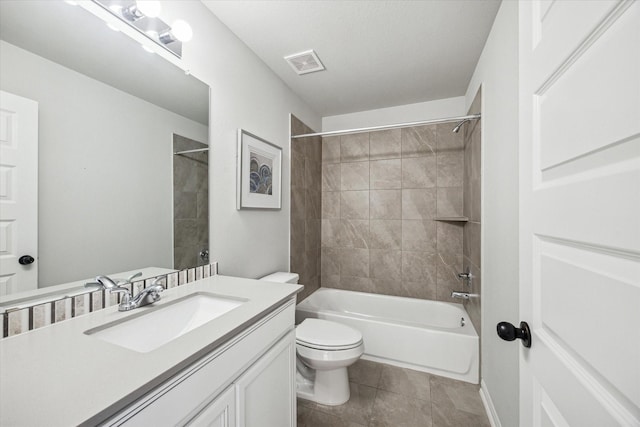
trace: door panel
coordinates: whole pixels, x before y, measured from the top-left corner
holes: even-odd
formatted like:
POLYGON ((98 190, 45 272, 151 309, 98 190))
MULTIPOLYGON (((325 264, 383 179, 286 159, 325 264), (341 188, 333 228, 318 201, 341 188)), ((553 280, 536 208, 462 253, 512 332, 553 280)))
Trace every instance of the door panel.
POLYGON ((637 328, 640 319, 640 141, 640 3, 631 1, 538 2, 520 2, 520 123, 521 173, 520 298, 521 320, 529 321, 533 337, 531 349, 521 351, 521 425, 587 426, 640 425, 640 334, 637 328))
POLYGON ((0 90, 0 296, 22 291, 37 289, 37 264, 20 265, 17 260, 23 255, 29 255, 37 259, 37 190, 38 142, 38 103, 0 90))

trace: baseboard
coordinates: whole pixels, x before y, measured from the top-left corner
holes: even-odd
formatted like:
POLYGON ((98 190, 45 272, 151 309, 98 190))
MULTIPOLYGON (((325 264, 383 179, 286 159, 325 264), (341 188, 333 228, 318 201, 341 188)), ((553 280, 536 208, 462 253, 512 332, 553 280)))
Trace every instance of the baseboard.
POLYGON ((483 380, 481 380, 479 393, 490 423, 492 427, 502 427, 498 416, 492 401, 489 393, 483 380))

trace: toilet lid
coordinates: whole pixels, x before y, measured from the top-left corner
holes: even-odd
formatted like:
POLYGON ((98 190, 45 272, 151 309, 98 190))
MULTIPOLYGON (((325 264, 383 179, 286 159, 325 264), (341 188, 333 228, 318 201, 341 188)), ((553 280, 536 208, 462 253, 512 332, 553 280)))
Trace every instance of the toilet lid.
POLYGON ((359 345, 362 340, 362 334, 354 328, 331 321, 321 319, 307 318, 296 328, 296 340, 300 343, 315 347, 338 349, 353 347, 359 345))

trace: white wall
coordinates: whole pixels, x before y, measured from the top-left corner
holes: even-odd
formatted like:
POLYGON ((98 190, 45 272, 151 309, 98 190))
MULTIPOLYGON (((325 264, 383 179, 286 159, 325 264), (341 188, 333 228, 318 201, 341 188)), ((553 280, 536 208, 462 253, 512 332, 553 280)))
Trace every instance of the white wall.
POLYGON ((39 286, 48 286, 109 273, 151 266, 171 268, 173 264, 172 205, 172 132, 204 142, 208 140, 207 127, 161 108, 5 42, 0 42, 0 86, 3 90, 37 101, 39 105, 39 286))
POLYGON ((408 122, 429 120, 463 115, 466 111, 465 106, 465 97, 462 96, 432 101, 404 105, 326 117, 322 117, 322 131, 331 131, 392 124, 408 122))
POLYGON ((489 395, 502 426, 515 426, 519 424, 519 370, 518 359, 519 343, 501 341, 496 334, 494 325, 503 320, 519 324, 518 259, 518 35, 518 2, 504 1, 501 5, 466 94, 466 108, 470 106, 480 86, 482 87, 482 155, 483 159, 482 206, 482 341, 482 376, 484 389, 489 395))
POLYGON ((210 246, 211 260, 219 262, 220 273, 255 278, 276 270, 287 271, 289 264, 289 219, 290 193, 289 148, 290 142, 289 113, 292 113, 314 129, 320 129, 320 117, 288 88, 265 64, 200 2, 193 1, 162 2, 168 16, 180 17, 190 23, 194 32, 194 38, 184 45, 183 60, 193 75, 211 86, 210 127, 211 150, 210 155, 210 246), (283 148, 283 167, 282 210, 236 211, 236 172, 237 128, 243 128, 283 148))

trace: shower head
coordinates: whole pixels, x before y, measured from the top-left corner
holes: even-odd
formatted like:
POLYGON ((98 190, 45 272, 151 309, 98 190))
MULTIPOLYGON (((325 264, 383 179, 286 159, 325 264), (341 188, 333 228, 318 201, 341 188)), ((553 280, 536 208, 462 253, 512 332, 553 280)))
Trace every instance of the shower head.
POLYGON ((470 119, 464 119, 456 124, 452 131, 454 133, 458 133, 460 129, 466 122, 470 121, 470 119))

